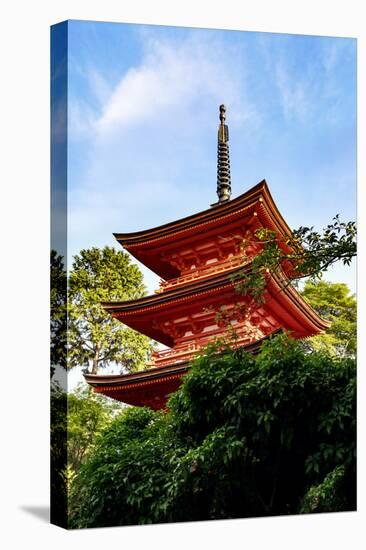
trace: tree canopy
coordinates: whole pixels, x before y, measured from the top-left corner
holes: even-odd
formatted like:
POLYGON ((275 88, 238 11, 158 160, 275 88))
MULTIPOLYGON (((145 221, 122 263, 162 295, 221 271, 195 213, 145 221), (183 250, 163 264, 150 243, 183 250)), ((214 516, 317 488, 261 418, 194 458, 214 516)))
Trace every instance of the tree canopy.
POLYGON ((58 365, 66 369, 67 345, 67 310, 66 306, 67 302, 67 280, 66 271, 62 257, 55 250, 51 250, 50 261, 50 325, 51 339, 50 343, 51 361, 51 377, 52 377, 58 365))
POLYGON ((196 358, 180 389, 170 399, 168 413, 154 412, 148 409, 129 408, 117 416, 96 440, 95 448, 81 468, 74 482, 71 494, 70 522, 72 527, 85 527, 175 521, 185 521, 343 510, 353 510, 355 506, 355 361, 351 358, 340 358, 321 352, 306 353, 299 342, 282 335, 267 342, 257 356, 227 347, 223 349, 210 345, 205 354, 196 358))
POLYGON ((74 473, 76 473, 84 462, 94 447, 95 442, 97 438, 103 430, 113 419, 115 413, 123 408, 123 405, 115 401, 94 393, 91 388, 79 385, 74 392, 68 394, 67 401, 68 408, 67 415, 67 437, 68 463, 74 473))
POLYGON ((306 282, 301 294, 317 312, 323 318, 331 321, 331 325, 326 334, 313 337, 305 342, 313 349, 321 350, 322 349, 343 356, 350 356, 355 357, 357 345, 357 304, 355 296, 351 295, 350 291, 346 284, 342 283, 333 283, 321 280, 319 281, 312 281, 310 280, 306 282))
POLYGON ((125 372, 137 370, 144 367, 150 348, 150 342, 148 338, 126 327, 106 313, 99 302, 106 301, 121 301, 134 299, 143 296, 146 292, 141 272, 136 265, 132 264, 129 255, 122 251, 117 251, 111 247, 106 246, 102 249, 94 248, 83 250, 75 256, 69 278, 69 286, 68 367, 78 366, 91 367, 91 371, 94 375, 100 368, 112 363, 119 364, 125 372))

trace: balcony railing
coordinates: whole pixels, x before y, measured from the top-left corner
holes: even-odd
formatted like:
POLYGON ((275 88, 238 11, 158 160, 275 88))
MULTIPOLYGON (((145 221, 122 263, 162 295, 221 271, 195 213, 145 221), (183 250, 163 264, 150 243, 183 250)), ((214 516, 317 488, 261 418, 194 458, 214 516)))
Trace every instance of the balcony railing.
POLYGON ((230 269, 248 264, 251 260, 251 258, 234 257, 222 262, 211 264, 198 268, 176 278, 167 281, 161 280, 159 286, 155 293, 160 293, 183 284, 224 272, 230 269))
MULTIPOLYGON (((155 367, 161 367, 187 361, 193 357, 199 350, 203 348, 213 339, 207 338, 199 344, 191 343, 184 346, 180 346, 176 348, 160 350, 152 352, 152 359, 149 365, 155 367)), ((249 343, 258 339, 257 336, 239 333, 237 338, 233 345, 236 347, 249 343)))

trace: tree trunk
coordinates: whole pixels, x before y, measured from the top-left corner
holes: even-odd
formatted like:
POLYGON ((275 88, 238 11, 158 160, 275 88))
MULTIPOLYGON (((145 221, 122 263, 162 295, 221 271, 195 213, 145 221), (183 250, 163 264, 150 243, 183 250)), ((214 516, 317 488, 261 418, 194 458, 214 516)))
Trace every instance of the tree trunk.
POLYGON ((91 374, 97 374, 98 372, 99 354, 99 348, 96 348, 94 358, 93 356, 92 363, 92 367, 91 374))

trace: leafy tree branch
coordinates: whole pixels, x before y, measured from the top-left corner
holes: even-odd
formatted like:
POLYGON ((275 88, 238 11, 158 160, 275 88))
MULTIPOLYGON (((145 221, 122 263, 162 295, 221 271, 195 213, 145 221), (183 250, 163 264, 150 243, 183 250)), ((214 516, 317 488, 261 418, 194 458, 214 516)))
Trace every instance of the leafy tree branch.
MULTIPOLYGON (((263 293, 269 276, 273 274, 286 273, 288 277, 282 277, 282 286, 295 283, 303 278, 320 278, 335 262, 340 262, 344 265, 350 265, 352 260, 357 255, 357 245, 356 241, 357 231, 355 221, 343 222, 337 214, 333 219, 331 224, 324 228, 322 232, 315 231, 313 227, 301 227, 293 232, 289 238, 284 238, 273 231, 263 228, 257 229, 254 234, 255 244, 260 246, 261 250, 253 259, 251 263, 251 269, 249 273, 243 273, 236 277, 235 281, 238 292, 244 295, 250 295, 258 301, 263 301, 263 293)), ((245 241, 243 247, 244 251, 246 247, 245 241)))

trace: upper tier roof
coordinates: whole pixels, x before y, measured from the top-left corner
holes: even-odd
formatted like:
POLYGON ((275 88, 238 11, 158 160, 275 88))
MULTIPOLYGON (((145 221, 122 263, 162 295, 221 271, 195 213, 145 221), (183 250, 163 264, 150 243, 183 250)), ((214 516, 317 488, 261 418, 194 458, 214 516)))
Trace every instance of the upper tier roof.
POLYGON ((189 216, 151 229, 130 233, 114 233, 115 239, 137 259, 163 278, 168 279, 177 277, 181 274, 178 269, 163 259, 163 251, 176 250, 188 243, 192 243, 210 235, 214 236, 220 233, 231 231, 235 228, 249 223, 255 213, 257 221, 262 226, 267 227, 286 237, 291 235, 291 230, 280 213, 270 193, 267 183, 263 180, 245 193, 234 199, 220 204, 219 203, 208 209, 189 216))

